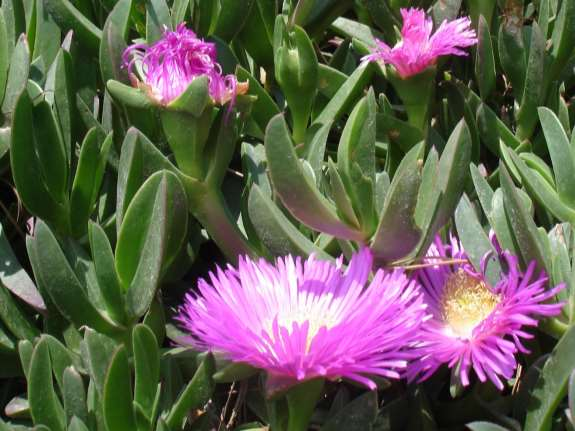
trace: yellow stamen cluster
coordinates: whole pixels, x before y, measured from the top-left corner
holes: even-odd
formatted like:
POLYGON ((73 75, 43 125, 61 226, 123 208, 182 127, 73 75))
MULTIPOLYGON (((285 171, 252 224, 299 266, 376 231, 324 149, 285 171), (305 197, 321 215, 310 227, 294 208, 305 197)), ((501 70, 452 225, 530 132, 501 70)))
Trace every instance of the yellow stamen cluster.
POLYGON ((459 269, 448 278, 444 287, 441 305, 442 318, 448 327, 447 329, 455 336, 462 338, 470 338, 474 328, 489 316, 501 299, 489 289, 484 282, 459 269))

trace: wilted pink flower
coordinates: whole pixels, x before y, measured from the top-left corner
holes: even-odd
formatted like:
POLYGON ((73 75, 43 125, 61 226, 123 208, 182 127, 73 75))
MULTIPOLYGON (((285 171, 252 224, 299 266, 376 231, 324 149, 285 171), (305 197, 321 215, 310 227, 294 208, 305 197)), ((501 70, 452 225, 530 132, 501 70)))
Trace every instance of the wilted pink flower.
POLYGON ((402 270, 377 271, 371 282, 367 283, 372 267, 372 257, 369 249, 363 249, 352 258, 347 270, 343 270, 341 257, 336 263, 318 260, 313 256, 304 261, 297 257, 278 258, 274 265, 262 259, 255 261, 242 257, 237 269, 231 267, 211 273, 208 281, 200 280, 198 284, 199 293, 188 293, 177 318, 190 335, 186 341, 198 349, 219 352, 232 361, 246 363, 266 371, 273 377, 283 380, 301 381, 317 377, 353 379, 372 389, 377 387, 369 375, 399 378, 405 370, 408 361, 413 358, 412 346, 426 311, 416 283, 408 279, 402 270))
POLYGON ((234 99, 237 94, 244 94, 247 90, 247 84, 238 83, 234 75, 222 75, 221 67, 216 60, 216 45, 198 38, 192 30, 186 28, 184 23, 180 23, 175 31, 166 29, 161 39, 150 45, 142 43, 129 46, 123 53, 124 66, 128 69, 131 78, 135 85, 142 87, 160 104, 167 104, 182 94, 196 77, 206 75, 209 80, 209 92, 215 103, 222 104, 234 99), (137 74, 142 78, 141 82, 136 78, 137 74))
POLYGON ((435 63, 438 57, 446 55, 464 56, 468 54, 461 49, 477 44, 476 32, 470 28, 472 22, 467 17, 454 20, 449 22, 445 21, 440 25, 436 32, 432 35, 433 24, 432 19, 426 16, 423 10, 415 8, 401 9, 401 14, 403 18, 402 39, 392 49, 382 40, 376 40, 377 48, 363 59, 369 61, 382 61, 393 65, 403 79, 420 73, 435 63))
POLYGON ((442 363, 455 368, 456 375, 464 386, 469 385, 469 373, 472 368, 480 381, 491 380, 500 390, 504 387, 500 377, 511 379, 518 362, 515 357, 517 352, 530 353, 522 344, 522 340, 534 337, 523 329, 527 326, 537 326, 539 318, 558 314, 564 304, 558 303, 544 303, 556 295, 565 286, 561 285, 546 291, 547 279, 544 273, 535 275, 536 262, 531 262, 524 274, 519 270, 517 258, 506 251, 502 252, 495 242, 498 255, 507 268, 495 286, 490 286, 484 277, 488 255, 483 258, 481 272, 477 272, 468 261, 468 257, 460 242, 452 236, 450 244, 443 244, 439 236, 429 250, 427 255, 429 263, 438 263, 437 258, 463 260, 467 262, 449 265, 436 265, 418 270, 415 274, 424 288, 425 298, 433 317, 423 325, 421 355, 420 359, 409 366, 408 374, 412 378, 418 377, 423 380, 431 376, 442 363))

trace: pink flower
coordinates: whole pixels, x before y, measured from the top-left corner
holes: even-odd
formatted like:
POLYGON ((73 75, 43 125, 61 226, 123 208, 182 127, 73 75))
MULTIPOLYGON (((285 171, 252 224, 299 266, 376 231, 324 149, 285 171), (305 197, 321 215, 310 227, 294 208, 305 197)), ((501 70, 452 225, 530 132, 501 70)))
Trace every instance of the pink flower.
POLYGON ((151 45, 143 44, 135 44, 130 46, 124 51, 123 60, 135 85, 142 87, 159 103, 164 105, 169 103, 182 94, 196 77, 206 75, 209 80, 209 92, 215 103, 222 104, 234 100, 237 94, 244 94, 247 90, 247 85, 238 83, 234 75, 222 75, 221 68, 216 59, 216 49, 215 44, 206 42, 198 38, 194 32, 186 28, 184 23, 180 23, 175 31, 166 29, 161 39, 151 45), (137 79, 137 75, 141 76, 141 81, 137 79))
POLYGON ((380 40, 376 40, 377 48, 363 59, 369 61, 380 61, 393 65, 401 77, 406 78, 420 73, 429 67, 435 64, 438 57, 446 55, 464 56, 468 54, 461 49, 477 44, 476 32, 470 28, 472 22, 467 17, 454 20, 450 22, 444 21, 432 36, 433 23, 423 10, 415 8, 409 9, 400 9, 403 18, 402 39, 392 48, 380 40))
POLYGON ((512 378, 517 365, 516 352, 529 353, 520 340, 534 337, 523 329, 528 326, 537 326, 538 318, 557 315, 565 304, 549 302, 565 285, 546 290, 547 278, 543 273, 535 275, 536 263, 532 262, 524 273, 519 270, 517 258, 508 252, 502 252, 497 244, 498 256, 508 269, 495 286, 490 286, 485 277, 485 264, 489 256, 484 257, 481 272, 477 272, 468 261, 468 257, 458 240, 452 237, 450 243, 445 245, 438 237, 427 253, 428 263, 437 262, 437 257, 466 261, 451 265, 437 265, 416 271, 415 276, 421 281, 429 310, 434 316, 422 326, 421 345, 421 357, 411 365, 407 375, 424 380, 432 375, 443 363, 454 369, 464 387, 470 384, 469 374, 472 368, 480 381, 491 380, 499 390, 504 388, 501 378, 508 379, 512 378))
POLYGON ((399 269, 390 272, 378 271, 368 284, 373 259, 368 249, 363 249, 352 258, 348 268, 344 271, 341 257, 337 262, 319 261, 313 256, 304 261, 298 257, 278 258, 274 265, 262 259, 255 261, 242 257, 238 268, 217 269, 209 278, 198 282, 198 293, 189 293, 180 309, 177 319, 190 334, 186 341, 198 349, 219 352, 232 361, 245 363, 267 371, 271 377, 295 382, 320 377, 333 379, 348 378, 375 389, 376 385, 369 376, 377 375, 389 378, 400 378, 414 354, 413 347, 426 311, 418 286, 399 269))

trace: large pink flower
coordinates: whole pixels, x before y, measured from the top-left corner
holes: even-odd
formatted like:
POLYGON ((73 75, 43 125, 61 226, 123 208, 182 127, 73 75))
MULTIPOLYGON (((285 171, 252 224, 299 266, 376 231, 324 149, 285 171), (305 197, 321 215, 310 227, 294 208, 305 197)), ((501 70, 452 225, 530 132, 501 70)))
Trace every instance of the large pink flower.
POLYGON ((359 382, 374 390, 376 386, 370 375, 399 378, 414 355, 412 348, 419 333, 418 329, 427 313, 416 282, 410 281, 400 269, 389 272, 377 271, 371 282, 367 283, 372 267, 372 253, 365 248, 352 258, 348 268, 344 271, 341 258, 336 263, 318 260, 313 256, 304 261, 290 256, 279 258, 272 264, 262 259, 258 261, 242 258, 237 269, 230 267, 210 274, 209 281, 200 280, 197 293, 188 293, 177 318, 189 333, 188 342, 198 349, 219 352, 232 361, 242 362, 267 371, 272 377, 296 381, 322 377, 333 379, 346 378, 359 382))
POLYGON ((520 340, 534 337, 523 328, 538 325, 538 318, 559 314, 563 304, 553 303, 552 298, 565 286, 561 285, 547 290, 547 277, 543 273, 535 275, 536 263, 532 262, 524 273, 519 270, 517 258, 508 252, 502 252, 495 241, 499 256, 507 269, 495 286, 490 286, 485 277, 486 256, 483 262, 481 272, 477 272, 468 261, 468 257, 458 240, 452 237, 449 244, 443 244, 439 236, 429 250, 427 255, 429 263, 437 263, 437 258, 457 259, 465 262, 452 265, 434 265, 417 271, 415 275, 423 286, 427 304, 434 317, 423 325, 421 357, 411 365, 408 373, 411 378, 425 379, 433 374, 441 365, 446 364, 451 368, 455 367, 456 374, 464 386, 468 386, 470 370, 474 370, 480 381, 490 380, 501 390, 504 386, 500 378, 511 379, 518 362, 515 356, 518 352, 529 353, 520 340))
POLYGON ((135 44, 130 46, 124 51, 123 58, 124 64, 128 70, 131 78, 137 85, 142 87, 160 104, 167 104, 182 94, 196 77, 207 75, 209 81, 209 92, 215 103, 222 104, 234 99, 236 94, 245 92, 248 87, 244 84, 238 84, 236 77, 232 75, 223 75, 216 59, 216 49, 215 44, 206 42, 198 38, 192 30, 186 28, 184 23, 180 23, 175 31, 165 29, 161 39, 151 45, 143 44, 135 44), (138 74, 142 81, 137 79, 138 74))
POLYGON ((438 57, 448 55, 464 56, 468 54, 461 49, 477 44, 476 32, 470 28, 471 22, 469 18, 460 18, 449 22, 445 21, 440 25, 436 32, 432 35, 433 23, 430 17, 426 17, 424 10, 414 8, 400 10, 403 18, 402 39, 392 48, 380 40, 376 40, 377 48, 369 55, 363 58, 369 61, 381 61, 393 65, 403 79, 420 73, 436 63, 438 57))

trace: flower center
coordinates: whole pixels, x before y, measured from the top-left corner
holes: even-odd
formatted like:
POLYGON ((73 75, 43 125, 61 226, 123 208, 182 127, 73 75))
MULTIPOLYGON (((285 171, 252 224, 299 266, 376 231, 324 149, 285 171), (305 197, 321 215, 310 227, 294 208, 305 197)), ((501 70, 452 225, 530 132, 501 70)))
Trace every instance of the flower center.
POLYGON ((441 303, 441 311, 442 317, 447 326, 450 333, 457 337, 471 339, 473 329, 485 319, 494 309, 500 300, 499 296, 495 294, 488 288, 484 282, 470 275, 460 268, 458 271, 449 276, 444 287, 441 303))
POLYGON ((302 310, 294 310, 291 314, 283 313, 278 316, 278 325, 284 327, 291 332, 292 330, 293 323, 297 323, 300 327, 307 321, 309 326, 308 327, 306 345, 306 352, 309 351, 312 341, 322 327, 329 329, 337 324, 336 319, 328 315, 324 310, 304 309, 302 310))

